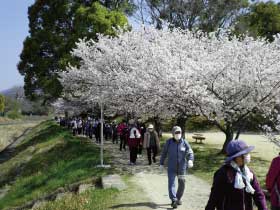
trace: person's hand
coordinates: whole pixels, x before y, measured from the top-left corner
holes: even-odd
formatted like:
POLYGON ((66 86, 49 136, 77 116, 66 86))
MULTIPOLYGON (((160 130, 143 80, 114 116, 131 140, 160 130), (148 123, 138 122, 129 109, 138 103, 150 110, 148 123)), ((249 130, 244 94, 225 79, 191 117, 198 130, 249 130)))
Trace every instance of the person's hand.
POLYGON ((189 160, 188 163, 188 168, 192 168, 193 166, 194 165, 192 160, 189 160))
POLYGON ((164 168, 164 166, 162 165, 160 165, 159 169, 161 173, 163 172, 164 168))

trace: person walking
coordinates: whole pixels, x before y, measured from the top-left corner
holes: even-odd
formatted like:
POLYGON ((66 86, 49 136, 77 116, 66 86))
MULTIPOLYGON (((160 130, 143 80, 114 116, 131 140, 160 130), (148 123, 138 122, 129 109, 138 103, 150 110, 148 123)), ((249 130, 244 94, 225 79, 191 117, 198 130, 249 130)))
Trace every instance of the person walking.
POLYGON ((156 163, 156 157, 158 152, 160 148, 160 143, 159 138, 157 133, 154 129, 154 127, 151 123, 148 127, 148 131, 144 134, 144 137, 143 148, 147 150, 148 160, 150 166, 152 163, 152 152, 153 154, 153 162, 156 163))
POLYGON ((78 127, 77 125, 77 121, 75 118, 73 119, 71 125, 72 123, 72 130, 73 136, 76 136, 78 127))
POLYGON ((78 131, 78 135, 81 135, 82 133, 83 123, 82 119, 80 119, 77 121, 78 131))
POLYGON ((126 145, 128 134, 128 128, 126 124, 125 120, 123 120, 122 123, 119 124, 117 128, 118 133, 120 137, 120 151, 122 151, 122 149, 126 150, 126 145))
POLYGON ((96 141, 98 144, 101 143, 101 122, 98 120, 97 119, 95 126, 95 135, 96 141))
POLYGON ((267 175, 266 180, 266 187, 269 192, 271 196, 270 195, 271 206, 271 210, 280 210, 280 154, 279 152, 279 156, 273 159, 267 175))
POLYGON ((115 121, 113 121, 112 126, 112 141, 114 145, 115 143, 118 144, 118 137, 117 126, 115 121))
POLYGON ((144 141, 144 136, 146 132, 146 128, 144 124, 140 125, 139 126, 139 130, 141 135, 141 139, 138 150, 138 157, 142 157, 142 153, 144 141))
POLYGON ((130 154, 130 165, 136 165, 137 155, 140 142, 141 138, 141 136, 140 132, 136 126, 132 123, 131 122, 129 130, 128 143, 130 154))
POLYGON ((173 208, 177 208, 177 205, 181 205, 182 203, 181 199, 183 195, 185 188, 185 177, 187 169, 193 167, 194 155, 193 151, 187 140, 182 137, 182 129, 178 126, 173 126, 172 132, 173 138, 168 139, 165 144, 161 155, 160 162, 160 171, 163 171, 164 161, 168 155, 168 164, 167 168, 168 174, 168 183, 169 197, 171 200, 171 205, 173 208), (178 189, 176 193, 175 178, 178 177, 178 189))
POLYGON ((226 149, 227 157, 224 164, 220 169, 215 172, 214 179, 212 187, 210 196, 207 204, 205 210, 253 210, 253 201, 259 210, 267 210, 266 202, 264 194, 262 191, 255 175, 247 165, 250 161, 251 157, 249 153, 254 149, 254 146, 248 146, 244 141, 240 140, 232 140, 228 145, 226 149))

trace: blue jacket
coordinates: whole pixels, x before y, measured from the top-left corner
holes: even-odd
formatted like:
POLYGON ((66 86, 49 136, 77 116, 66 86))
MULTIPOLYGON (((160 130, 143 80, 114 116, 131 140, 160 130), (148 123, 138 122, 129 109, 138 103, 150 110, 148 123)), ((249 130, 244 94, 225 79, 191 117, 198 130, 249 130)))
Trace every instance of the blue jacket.
POLYGON ((188 160, 194 160, 194 153, 186 139, 180 139, 177 144, 176 139, 172 138, 167 140, 165 144, 162 152, 160 161, 160 165, 164 165, 164 161, 168 155, 168 173, 175 173, 178 175, 182 175, 186 174, 188 160))

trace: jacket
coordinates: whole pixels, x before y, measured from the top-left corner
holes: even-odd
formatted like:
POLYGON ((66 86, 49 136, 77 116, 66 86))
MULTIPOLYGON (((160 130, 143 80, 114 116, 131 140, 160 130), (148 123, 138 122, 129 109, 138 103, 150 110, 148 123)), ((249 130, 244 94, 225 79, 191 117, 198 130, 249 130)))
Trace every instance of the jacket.
POLYGON ((193 151, 190 146, 186 139, 180 139, 178 143, 174 138, 172 138, 167 140, 165 144, 161 155, 160 164, 163 165, 166 158, 168 155, 168 173, 175 173, 178 175, 185 175, 186 173, 188 160, 194 160, 194 156, 193 151))
POLYGON ((243 189, 238 189, 234 188, 234 184, 235 180, 236 170, 229 165, 223 165, 215 174, 210 196, 208 203, 205 209, 206 210, 253 210, 253 201, 254 201, 259 210, 267 210, 265 197, 256 178, 255 174, 253 174, 253 180, 250 182, 255 191, 253 195, 246 192, 245 188, 243 189))
POLYGON ((141 137, 141 135, 139 131, 136 127, 133 127, 129 130, 128 143, 129 148, 136 147, 138 147, 140 143, 141 137))
POLYGON ((266 186, 271 195, 271 202, 272 206, 276 207, 280 207, 280 156, 279 156, 275 158, 274 158, 272 162, 266 178, 266 186))
MULTIPOLYGON (((150 144, 150 133, 149 131, 145 133, 144 136, 143 148, 149 148, 150 144)), ((153 131, 155 136, 157 148, 159 149, 160 147, 160 143, 158 135, 156 131, 153 131)))

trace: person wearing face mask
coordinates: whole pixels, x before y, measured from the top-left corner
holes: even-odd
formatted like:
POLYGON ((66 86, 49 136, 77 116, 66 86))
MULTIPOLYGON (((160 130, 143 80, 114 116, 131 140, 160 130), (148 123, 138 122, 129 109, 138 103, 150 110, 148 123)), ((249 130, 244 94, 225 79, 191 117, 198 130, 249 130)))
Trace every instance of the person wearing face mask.
POLYGON ((279 156, 273 159, 267 175, 266 180, 266 187, 269 192, 270 192, 271 210, 280 210, 280 153, 279 156))
POLYGON ((148 127, 148 131, 144 134, 144 137, 143 148, 147 149, 148 161, 150 166, 152 163, 152 152, 153 154, 153 162, 156 163, 156 158, 158 150, 159 152, 160 145, 159 138, 157 133, 154 129, 154 127, 151 123, 148 127))
POLYGON ((185 177, 187 169, 193 167, 194 155, 193 151, 190 146, 187 140, 182 138, 182 129, 178 126, 173 126, 172 133, 173 137, 167 140, 164 147, 161 155, 160 164, 160 168, 161 172, 163 169, 164 161, 168 155, 168 181, 169 197, 171 200, 171 205, 173 208, 177 208, 177 205, 182 205, 181 199, 183 195, 185 188, 185 177), (176 187, 175 182, 176 176, 178 179, 178 189, 176 193, 176 187))
POLYGON ((248 168, 247 164, 251 161, 251 157, 249 153, 254 149, 254 146, 248 146, 244 141, 240 140, 232 140, 228 145, 226 149, 227 157, 223 166, 219 170, 215 172, 213 184, 211 189, 211 193, 205 210, 253 210, 253 201, 259 210, 267 210, 266 200, 264 194, 261 189, 256 177, 252 170, 248 168))

